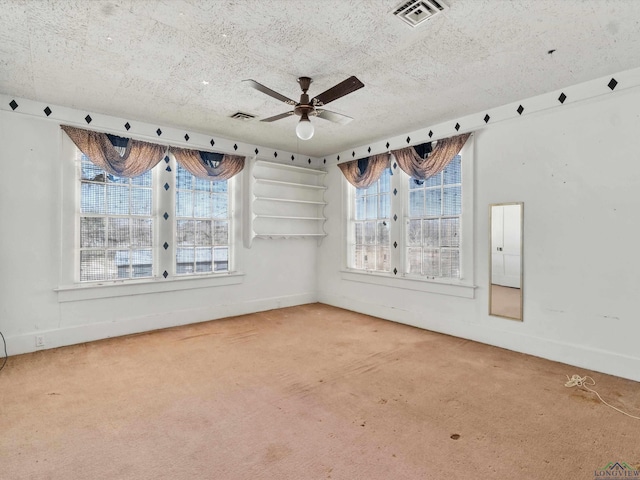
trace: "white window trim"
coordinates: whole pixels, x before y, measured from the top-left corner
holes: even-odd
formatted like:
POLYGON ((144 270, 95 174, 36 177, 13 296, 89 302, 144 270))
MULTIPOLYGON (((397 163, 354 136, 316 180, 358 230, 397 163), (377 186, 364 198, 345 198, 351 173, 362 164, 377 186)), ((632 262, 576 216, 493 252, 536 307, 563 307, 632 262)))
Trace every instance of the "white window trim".
MULTIPOLYGON (((175 240, 172 239, 170 248, 165 251, 160 241, 163 224, 175 220, 175 185, 171 184, 172 200, 166 205, 171 218, 166 222, 162 219, 158 204, 158 197, 168 175, 165 162, 153 171, 154 199, 152 216, 157 224, 154 235, 154 276, 149 278, 87 282, 79 282, 79 256, 76 251, 79 234, 78 208, 80 193, 80 183, 77 179, 76 146, 61 129, 60 134, 60 160, 62 164, 60 181, 62 210, 60 220, 61 244, 58 288, 54 288, 60 303, 94 299, 158 293, 177 290, 197 289, 238 284, 243 282, 244 274, 241 270, 242 260, 239 254, 241 247, 241 219, 235 206, 240 204, 242 182, 240 178, 244 171, 229 180, 231 193, 229 200, 230 218, 230 239, 234 239, 229 260, 230 271, 221 273, 206 273, 189 276, 183 275, 175 276, 175 240), (169 275, 166 279, 162 277, 161 264, 165 266, 169 275)), ((171 164, 175 165, 175 160, 170 156, 171 164)))
MULTIPOLYGON (((355 188, 342 178, 343 187, 342 192, 344 210, 343 236, 346 240, 343 244, 343 268, 340 275, 343 280, 351 281, 467 298, 474 298, 475 294, 475 228, 474 212, 475 160, 475 136, 472 134, 461 151, 462 165, 462 213, 460 259, 460 279, 431 278, 403 272, 406 261, 406 238, 404 234, 408 217, 408 197, 403 189, 398 188, 398 195, 391 195, 391 215, 398 214, 397 223, 403 222, 391 231, 391 252, 392 268, 398 268, 398 273, 360 270, 349 267, 349 252, 348 243, 353 241, 353 233, 350 228, 355 188), (398 248, 393 248, 393 241, 398 241, 398 248)), ((393 172, 391 189, 408 180, 408 176, 398 167, 393 172)), ((395 160, 392 154, 390 160, 392 168, 395 160)))

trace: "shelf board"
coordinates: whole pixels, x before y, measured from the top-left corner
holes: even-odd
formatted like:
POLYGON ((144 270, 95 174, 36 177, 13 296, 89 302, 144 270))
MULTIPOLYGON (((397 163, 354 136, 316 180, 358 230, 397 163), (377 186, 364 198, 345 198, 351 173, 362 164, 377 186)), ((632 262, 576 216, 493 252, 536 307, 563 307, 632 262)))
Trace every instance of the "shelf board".
POLYGON ((314 185, 299 183, 289 182, 285 181, 268 179, 266 178, 256 177, 256 181, 259 183, 265 183, 279 185, 298 187, 313 189, 324 190, 328 188, 322 185, 314 185))
POLYGON ((255 196, 255 200, 263 200, 279 202, 292 203, 305 204, 326 205, 328 202, 320 201, 303 200, 291 199, 279 198, 273 197, 255 196))
POLYGON ((256 160, 255 165, 258 166, 263 166, 271 168, 277 168, 287 170, 297 171, 311 174, 320 175, 324 175, 328 172, 311 168, 296 166, 294 165, 284 164, 262 160, 256 160))
POLYGON ((271 215, 266 215, 258 214, 254 216, 257 218, 284 219, 299 220, 326 220, 326 218, 324 217, 317 217, 293 216, 271 215))

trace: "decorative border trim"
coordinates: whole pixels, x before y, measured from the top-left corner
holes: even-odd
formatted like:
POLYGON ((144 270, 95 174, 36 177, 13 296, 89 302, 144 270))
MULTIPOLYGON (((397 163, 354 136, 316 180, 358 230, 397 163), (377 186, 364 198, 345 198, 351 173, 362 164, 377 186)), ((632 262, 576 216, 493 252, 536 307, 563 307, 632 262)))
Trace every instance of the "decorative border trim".
POLYGON ((640 86, 640 67, 610 75, 511 103, 459 118, 392 137, 387 140, 382 139, 373 143, 363 145, 322 157, 324 165, 328 159, 336 164, 346 161, 350 158, 359 158, 368 156, 406 147, 408 144, 415 145, 485 128, 490 124, 510 120, 549 110, 562 108, 567 105, 584 101, 640 86))
POLYGON ((258 146, 213 135, 195 132, 169 126, 153 124, 102 114, 98 112, 89 112, 8 95, 0 93, 0 110, 33 116, 58 123, 66 124, 86 129, 89 124, 91 129, 124 137, 187 148, 196 148, 204 150, 214 150, 220 153, 243 155, 250 158, 260 153, 261 157, 267 158, 271 156, 275 159, 280 158, 279 162, 317 168, 323 165, 321 159, 316 157, 303 156, 282 150, 276 150, 263 146, 258 146))

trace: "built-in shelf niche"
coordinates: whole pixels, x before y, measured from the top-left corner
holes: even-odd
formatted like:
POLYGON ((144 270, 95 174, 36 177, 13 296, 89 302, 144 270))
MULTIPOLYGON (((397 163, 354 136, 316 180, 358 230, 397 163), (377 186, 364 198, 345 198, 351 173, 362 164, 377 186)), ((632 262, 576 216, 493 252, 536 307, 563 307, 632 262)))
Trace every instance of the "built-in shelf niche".
POLYGON ((325 220, 324 209, 326 202, 324 196, 326 188, 323 184, 325 171, 303 167, 260 160, 254 160, 246 177, 247 206, 244 210, 245 215, 244 244, 249 249, 255 238, 268 239, 312 239, 321 240, 326 234, 323 228, 325 220))

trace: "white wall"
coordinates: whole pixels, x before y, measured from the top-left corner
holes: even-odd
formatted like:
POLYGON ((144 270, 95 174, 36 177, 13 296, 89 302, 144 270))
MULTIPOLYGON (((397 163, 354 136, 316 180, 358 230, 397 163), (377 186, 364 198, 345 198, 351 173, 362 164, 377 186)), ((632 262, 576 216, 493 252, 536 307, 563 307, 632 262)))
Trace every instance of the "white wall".
MULTIPOLYGON (((62 203, 64 182, 62 172, 74 159, 65 153, 63 135, 58 122, 9 111, 0 111, 0 148, 2 164, 0 187, 0 329, 7 340, 8 351, 11 355, 35 350, 35 335, 44 335, 47 348, 142 331, 316 301, 316 281, 315 270, 317 247, 316 241, 300 240, 255 240, 251 249, 244 248, 240 237, 236 245, 244 274, 239 284, 213 287, 206 287, 207 282, 191 281, 196 288, 145 294, 134 286, 129 290, 139 294, 106 298, 72 301, 59 301, 64 296, 74 295, 67 292, 60 296, 56 291, 67 267, 61 260, 63 237, 73 236, 73 231, 63 227, 62 203)), ((236 220, 239 225, 241 208, 236 208, 236 220)))
MULTIPOLYGON (((637 246, 640 229, 640 114, 640 88, 631 89, 487 125, 475 133, 475 188, 474 217, 476 246, 475 251, 475 299, 467 299, 344 280, 342 257, 334 253, 343 250, 341 185, 344 180, 337 168, 330 168, 326 227, 329 235, 320 248, 318 267, 319 301, 397 321, 640 381, 640 363, 638 307, 640 251, 637 246), (515 322, 488 315, 489 245, 489 203, 524 201, 524 322, 515 322)), ((577 368, 567 367, 567 374, 579 373, 577 368)))

